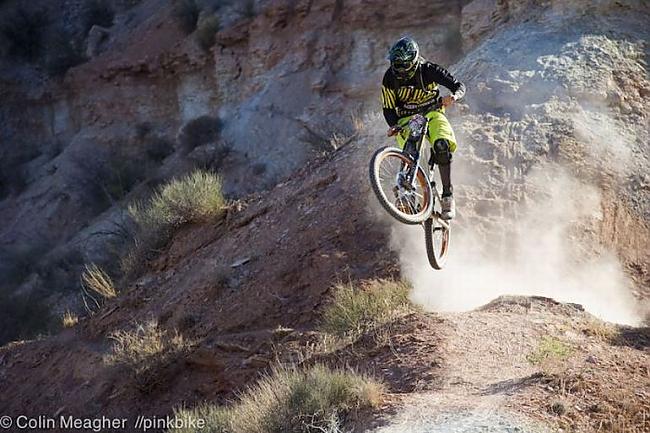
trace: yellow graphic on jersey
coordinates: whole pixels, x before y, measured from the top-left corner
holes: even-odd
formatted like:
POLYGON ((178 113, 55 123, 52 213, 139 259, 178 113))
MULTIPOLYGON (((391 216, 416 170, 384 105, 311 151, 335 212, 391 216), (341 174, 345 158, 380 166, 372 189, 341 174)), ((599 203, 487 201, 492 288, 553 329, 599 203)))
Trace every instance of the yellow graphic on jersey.
POLYGON ((395 91, 382 85, 381 87, 382 95, 382 107, 388 109, 396 109, 396 98, 395 91))
POLYGON ((438 86, 434 83, 427 85, 426 87, 426 91, 424 91, 420 88, 412 86, 407 86, 398 88, 397 93, 397 100, 405 104, 421 104, 430 101, 436 97, 438 93, 437 88, 438 86))

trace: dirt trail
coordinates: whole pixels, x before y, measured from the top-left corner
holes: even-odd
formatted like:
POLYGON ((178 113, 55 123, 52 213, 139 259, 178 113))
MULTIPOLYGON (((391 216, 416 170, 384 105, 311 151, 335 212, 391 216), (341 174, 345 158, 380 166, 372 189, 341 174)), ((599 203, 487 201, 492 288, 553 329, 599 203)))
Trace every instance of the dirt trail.
MULTIPOLYGON (((577 431, 592 431, 584 409, 576 406, 576 413, 565 419, 546 410, 559 395, 539 366, 533 365, 526 359, 536 351, 543 337, 552 336, 565 342, 575 350, 569 359, 558 361, 558 370, 565 378, 567 369, 573 368, 587 375, 593 370, 603 381, 602 389, 609 385, 616 387, 619 380, 613 372, 619 368, 626 370, 628 363, 647 362, 648 351, 615 347, 587 336, 583 331, 592 318, 578 306, 557 303, 549 299, 540 298, 504 297, 479 310, 466 313, 452 313, 438 315, 447 325, 442 332, 445 343, 445 367, 440 370, 439 387, 435 390, 410 394, 402 400, 403 407, 386 425, 374 430, 375 433, 500 432, 542 432, 557 431, 563 422, 568 423, 577 431)), ((644 392, 649 383, 640 375, 640 382, 631 382, 624 386, 631 392, 644 392)))
POLYGON ((409 432, 473 432, 477 431, 500 432, 523 431, 545 431, 539 427, 534 428, 521 417, 512 413, 508 407, 508 397, 536 371, 526 360, 526 355, 530 350, 530 329, 521 329, 521 316, 483 312, 444 314, 444 318, 450 325, 446 339, 448 343, 446 364, 441 389, 431 392, 413 394, 405 399, 405 408, 389 426, 378 429, 376 433, 409 432))

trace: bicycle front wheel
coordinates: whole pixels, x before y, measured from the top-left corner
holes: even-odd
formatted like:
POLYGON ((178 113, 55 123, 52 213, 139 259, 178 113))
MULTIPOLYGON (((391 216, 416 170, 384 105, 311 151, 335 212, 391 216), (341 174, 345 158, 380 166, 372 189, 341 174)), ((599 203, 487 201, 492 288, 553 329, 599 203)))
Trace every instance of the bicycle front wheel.
POLYGON ((369 170, 371 185, 380 203, 388 213, 402 223, 415 225, 424 222, 431 214, 433 206, 432 190, 426 174, 422 168, 416 165, 412 159, 403 154, 401 150, 393 147, 384 147, 375 152, 371 160, 369 170), (409 171, 413 171, 412 179, 407 178, 409 171))

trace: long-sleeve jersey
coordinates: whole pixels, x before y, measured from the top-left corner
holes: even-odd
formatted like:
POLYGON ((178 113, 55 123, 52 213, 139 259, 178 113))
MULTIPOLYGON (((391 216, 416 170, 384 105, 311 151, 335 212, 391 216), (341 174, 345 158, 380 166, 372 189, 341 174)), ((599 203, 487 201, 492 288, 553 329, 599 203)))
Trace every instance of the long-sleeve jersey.
POLYGON ((428 61, 424 61, 412 77, 406 80, 399 80, 389 67, 383 78, 381 89, 382 95, 383 114, 389 126, 395 126, 400 118, 418 113, 426 112, 438 101, 439 93, 438 84, 442 85, 449 89, 456 100, 461 99, 465 93, 465 85, 457 80, 444 68, 428 61))

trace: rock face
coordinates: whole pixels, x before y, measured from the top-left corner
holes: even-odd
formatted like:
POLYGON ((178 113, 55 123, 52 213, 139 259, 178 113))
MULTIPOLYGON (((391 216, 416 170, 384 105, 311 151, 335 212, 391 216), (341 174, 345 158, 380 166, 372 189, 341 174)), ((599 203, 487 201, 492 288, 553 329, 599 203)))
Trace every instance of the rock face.
MULTIPOLYGON (((454 164, 460 228, 454 233, 453 256, 446 274, 428 272, 419 232, 412 234, 413 243, 402 243, 403 267, 416 286, 416 298, 433 309, 462 309, 475 307, 499 295, 509 293, 549 296, 580 304, 610 320, 637 323, 646 315, 631 292, 641 299, 648 298, 648 254, 650 207, 647 174, 650 168, 647 96, 650 85, 647 73, 647 15, 631 7, 601 2, 595 7, 582 8, 582 4, 550 5, 543 8, 523 8, 511 19, 500 13, 495 15, 490 36, 475 45, 453 68, 469 88, 462 110, 450 114, 460 142, 454 164), (499 19, 503 24, 492 28, 499 19)), ((464 7, 471 17, 462 21, 471 23, 474 16, 491 16, 482 8, 486 1, 464 7)), ((395 238, 408 239, 410 235, 401 231, 395 238)), ((503 8, 509 3, 493 3, 503 8)))
POLYGON ((110 36, 110 31, 102 26, 94 25, 89 31, 86 43, 86 57, 91 58, 97 56, 100 52, 102 50, 102 46, 110 36))

